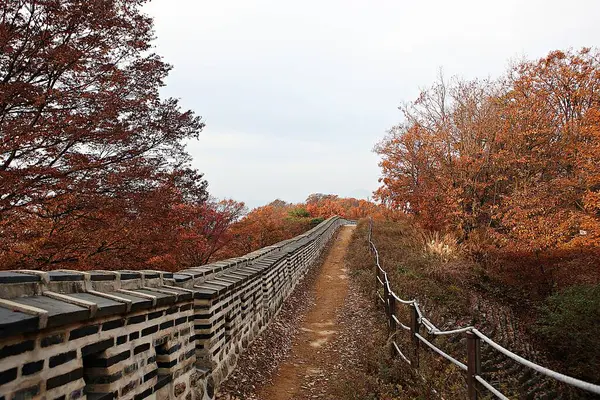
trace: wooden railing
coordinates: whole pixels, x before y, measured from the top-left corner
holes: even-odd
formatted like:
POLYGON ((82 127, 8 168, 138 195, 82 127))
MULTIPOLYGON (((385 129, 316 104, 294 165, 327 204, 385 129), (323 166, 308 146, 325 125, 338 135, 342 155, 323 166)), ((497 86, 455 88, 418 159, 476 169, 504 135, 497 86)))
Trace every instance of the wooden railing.
POLYGON ((495 342, 476 328, 472 326, 455 328, 450 330, 440 330, 428 319, 424 315, 416 299, 410 300, 402 299, 392 290, 387 272, 381 267, 379 253, 372 238, 373 224, 372 218, 369 222, 368 242, 375 259, 376 283, 377 287, 376 296, 376 301, 382 304, 386 314, 390 331, 395 334, 398 330, 404 330, 410 335, 412 346, 410 353, 402 350, 396 341, 392 339, 392 344, 395 351, 408 365, 415 369, 419 369, 419 347, 423 344, 429 349, 453 364, 466 374, 468 400, 477 400, 481 393, 486 391, 501 399, 510 399, 482 377, 482 364, 481 343, 485 343, 498 352, 521 365, 564 384, 595 394, 600 394, 600 385, 584 381, 556 372, 526 359, 514 353, 495 342), (467 357, 466 364, 441 349, 421 334, 421 326, 428 332, 424 335, 437 336, 457 335, 462 334, 466 336, 466 351, 467 357), (399 306, 409 307, 410 315, 410 320, 407 325, 400 321, 397 310, 399 306))

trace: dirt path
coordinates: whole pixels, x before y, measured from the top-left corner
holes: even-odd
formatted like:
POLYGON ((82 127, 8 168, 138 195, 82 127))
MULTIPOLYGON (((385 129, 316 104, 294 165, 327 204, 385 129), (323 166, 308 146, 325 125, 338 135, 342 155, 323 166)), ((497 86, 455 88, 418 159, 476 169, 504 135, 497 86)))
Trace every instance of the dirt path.
POLYGON ((241 356, 234 371, 220 387, 217 400, 300 400, 311 399, 334 400, 355 398, 355 382, 359 381, 369 355, 378 351, 373 344, 382 339, 378 336, 379 326, 384 326, 383 322, 377 320, 373 302, 366 299, 355 282, 348 277, 345 261, 355 226, 345 226, 327 246, 316 267, 310 269, 285 302, 277 316, 241 356))
POLYGON ((271 383, 262 388, 259 392, 257 397, 264 400, 285 400, 304 397, 298 397, 303 390, 311 390, 311 383, 328 372, 323 369, 340 355, 325 345, 335 340, 339 329, 337 318, 339 308, 343 306, 346 297, 348 293, 348 278, 344 263, 344 259, 354 226, 346 226, 341 229, 336 241, 329 251, 315 283, 315 293, 314 305, 309 310, 300 328, 301 332, 294 339, 289 357, 279 367, 271 383))

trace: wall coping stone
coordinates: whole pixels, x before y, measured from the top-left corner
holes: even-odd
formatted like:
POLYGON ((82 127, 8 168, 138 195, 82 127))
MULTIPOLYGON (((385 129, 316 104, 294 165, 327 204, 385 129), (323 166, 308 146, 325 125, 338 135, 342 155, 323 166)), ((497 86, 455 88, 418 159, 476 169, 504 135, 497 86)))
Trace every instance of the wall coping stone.
POLYGON ((194 299, 210 299, 221 295, 244 284, 273 265, 285 259, 288 253, 308 245, 314 237, 330 227, 340 217, 332 217, 306 232, 298 236, 255 251, 243 256, 186 269, 174 273, 162 271, 148 270, 137 271, 127 270, 112 271, 104 270, 80 271, 67 270, 43 271, 24 270, 12 271, 0 271, 0 298, 7 302, 0 302, 0 337, 6 337, 40 330, 40 315, 24 312, 23 308, 37 309, 43 314, 49 328, 112 315, 121 315, 142 310, 165 306, 194 299))

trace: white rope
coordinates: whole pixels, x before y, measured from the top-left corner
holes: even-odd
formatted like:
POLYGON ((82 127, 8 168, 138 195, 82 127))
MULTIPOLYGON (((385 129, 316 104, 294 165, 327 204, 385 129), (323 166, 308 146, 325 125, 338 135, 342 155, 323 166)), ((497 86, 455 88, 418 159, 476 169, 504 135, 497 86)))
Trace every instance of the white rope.
POLYGON ((422 336, 416 332, 415 336, 429 347, 434 351, 451 362, 456 365, 463 370, 467 371, 467 366, 463 363, 457 360, 440 349, 428 341, 422 336))
POLYGON ((403 304, 407 304, 408 305, 413 304, 417 301, 415 300, 405 300, 400 298, 397 294, 392 291, 390 291, 391 295, 395 298, 395 300, 403 304))
POLYGON ((434 325, 431 321, 424 317, 421 318, 421 322, 427 329, 430 334, 438 336, 445 335, 450 335, 454 334, 467 332, 475 329, 471 326, 444 331, 441 330, 434 325))
POLYGON ((405 325, 400 321, 399 320, 395 315, 392 315, 392 317, 398 326, 399 326, 403 329, 409 331, 411 330, 410 327, 409 327, 405 325))
POLYGON ((492 347, 503 354, 519 363, 547 376, 564 383, 596 394, 600 394, 600 385, 597 385, 587 382, 562 374, 541 366, 523 358, 506 349, 492 340, 476 329, 473 329, 472 332, 492 347))
POLYGON ((439 330, 434 324, 427 319, 423 317, 421 319, 421 323, 426 327, 430 334, 433 334, 434 332, 438 332, 439 330))
POLYGON ((421 320, 423 319, 423 315, 418 305, 418 303, 416 300, 413 305, 415 307, 417 314, 419 318, 419 320, 421 320))
POLYGON ((392 341, 392 343, 396 350, 399 355, 400 355, 402 359, 410 365, 411 365, 411 361, 404 355, 396 343, 392 341))
POLYGON ((467 326, 469 327, 460 328, 446 331, 442 331, 438 330, 438 331, 431 333, 434 335, 448 335, 460 333, 468 332, 473 330, 474 328, 471 326, 467 326))
POLYGON ((475 379, 482 385, 497 397, 500 399, 505 400, 510 400, 509 398, 505 396, 486 381, 481 377, 479 376, 475 376, 475 379))

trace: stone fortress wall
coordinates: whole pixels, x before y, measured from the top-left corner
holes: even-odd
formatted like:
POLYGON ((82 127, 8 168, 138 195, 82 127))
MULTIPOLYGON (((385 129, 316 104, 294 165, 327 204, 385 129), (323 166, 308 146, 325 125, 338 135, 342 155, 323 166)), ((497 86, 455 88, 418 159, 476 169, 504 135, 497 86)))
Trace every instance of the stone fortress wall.
POLYGON ((332 217, 304 234, 243 256, 173 273, 154 271, 56 271, 46 272, 25 270, 0 272, 0 400, 42 399, 49 400, 168 399, 205 400, 214 398, 215 388, 235 367, 238 356, 275 315, 295 286, 317 259, 324 247, 339 227, 348 222, 338 217, 332 217))

